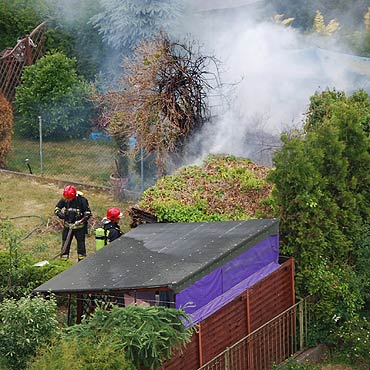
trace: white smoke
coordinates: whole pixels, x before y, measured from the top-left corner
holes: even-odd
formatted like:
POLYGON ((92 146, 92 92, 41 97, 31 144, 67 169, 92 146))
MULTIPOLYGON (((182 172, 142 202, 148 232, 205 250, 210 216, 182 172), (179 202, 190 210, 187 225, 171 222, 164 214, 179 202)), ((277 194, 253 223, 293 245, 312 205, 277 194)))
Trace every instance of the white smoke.
MULTIPOLYGON (((192 27, 193 36, 199 39, 205 48, 205 52, 214 54, 222 63, 222 81, 228 83, 237 82, 232 90, 226 93, 228 102, 218 100, 216 96, 212 101, 214 118, 204 128, 200 137, 196 138, 189 150, 201 157, 211 153, 226 153, 248 157, 259 162, 271 162, 271 155, 266 157, 265 149, 274 148, 278 145, 281 132, 293 127, 301 127, 309 102, 309 98, 316 92, 327 88, 348 91, 363 87, 363 80, 354 83, 346 56, 318 48, 314 38, 302 35, 296 30, 276 24, 272 21, 254 21, 252 16, 230 18, 229 14, 225 20, 219 11, 216 18, 214 14, 197 21, 199 28, 192 27)), ((194 156, 186 162, 196 161, 194 156)), ((367 60, 365 64, 370 65, 367 60)))

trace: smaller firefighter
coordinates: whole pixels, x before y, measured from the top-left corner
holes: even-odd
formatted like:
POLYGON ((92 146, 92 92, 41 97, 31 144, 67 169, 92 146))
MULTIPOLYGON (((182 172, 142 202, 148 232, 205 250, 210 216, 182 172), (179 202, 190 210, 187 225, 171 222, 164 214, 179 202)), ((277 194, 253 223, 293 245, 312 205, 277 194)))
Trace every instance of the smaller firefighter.
POLYGON ((74 186, 68 184, 64 189, 62 198, 58 202, 54 211, 57 217, 64 220, 64 227, 62 233, 62 245, 61 258, 65 259, 69 259, 70 248, 73 236, 76 238, 77 244, 78 261, 79 261, 86 257, 85 236, 87 232, 87 221, 91 216, 91 212, 88 201, 81 192, 78 192, 74 186))
POLYGON ((96 251, 100 250, 103 247, 108 244, 122 235, 118 222, 122 216, 122 214, 119 208, 109 208, 105 217, 102 219, 103 227, 97 228, 95 232, 96 246, 96 251))

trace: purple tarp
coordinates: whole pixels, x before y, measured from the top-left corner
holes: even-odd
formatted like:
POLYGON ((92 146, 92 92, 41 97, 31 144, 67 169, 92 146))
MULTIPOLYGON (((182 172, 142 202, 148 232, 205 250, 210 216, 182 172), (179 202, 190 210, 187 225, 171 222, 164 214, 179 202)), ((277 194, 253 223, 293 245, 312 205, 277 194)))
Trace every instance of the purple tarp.
POLYGON ((273 235, 263 240, 237 257, 218 268, 192 285, 179 292, 176 296, 176 308, 185 307, 185 312, 189 314, 196 313, 193 318, 202 318, 200 321, 207 317, 241 293, 240 289, 246 289, 279 267, 278 261, 279 249, 279 244, 278 235, 273 235), (203 311, 199 309, 207 305, 203 311))
POLYGON ((223 294, 217 297, 204 306, 199 309, 191 314, 191 322, 186 324, 187 326, 201 322, 237 297, 249 288, 280 267, 279 263, 271 262, 270 264, 264 267, 235 286, 223 294))

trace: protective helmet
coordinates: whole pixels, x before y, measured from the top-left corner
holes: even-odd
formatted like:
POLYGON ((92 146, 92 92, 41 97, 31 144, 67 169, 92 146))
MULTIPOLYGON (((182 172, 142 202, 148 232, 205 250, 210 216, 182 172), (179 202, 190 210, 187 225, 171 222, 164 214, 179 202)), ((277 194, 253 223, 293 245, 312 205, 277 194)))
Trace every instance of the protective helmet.
POLYGON ((73 200, 76 197, 77 191, 75 187, 71 185, 69 185, 65 187, 63 193, 63 197, 69 199, 69 200, 73 200))
POLYGON ((122 216, 122 214, 119 208, 112 208, 108 209, 106 217, 107 219, 114 222, 118 222, 118 221, 122 216))

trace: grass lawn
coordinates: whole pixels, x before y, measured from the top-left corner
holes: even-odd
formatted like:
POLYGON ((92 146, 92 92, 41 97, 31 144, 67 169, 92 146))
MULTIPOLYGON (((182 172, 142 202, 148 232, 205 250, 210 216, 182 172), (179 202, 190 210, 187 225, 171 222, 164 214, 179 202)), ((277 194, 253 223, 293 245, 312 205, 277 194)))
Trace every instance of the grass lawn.
MULTIPOLYGON (((109 185, 109 177, 115 170, 115 165, 114 158, 116 150, 112 141, 74 140, 59 142, 43 142, 42 146, 43 176, 52 177, 91 184, 104 185, 109 185)), ((40 143, 36 141, 14 138, 12 139, 12 149, 7 158, 7 169, 18 172, 29 173, 29 170, 25 162, 26 157, 30 160, 31 169, 34 174, 39 175, 41 171, 40 164, 40 143)))
MULTIPOLYGON (((60 251, 61 243, 61 235, 60 226, 57 218, 53 213, 55 206, 62 194, 63 186, 47 179, 13 175, 0 172, 0 218, 10 218, 15 228, 20 230, 22 238, 37 228, 32 234, 23 241, 21 247, 26 252, 32 254, 41 260, 50 259, 60 251), (38 227, 42 222, 42 226, 38 227)), ((121 227, 125 233, 130 229, 129 225, 130 221, 127 212, 130 204, 116 201, 109 192, 95 189, 78 189, 84 193, 89 202, 93 215, 90 224, 90 229, 86 241, 88 254, 93 254, 95 250, 94 223, 96 226, 97 221, 104 217, 107 209, 111 207, 118 207, 123 211, 124 215, 120 222, 121 227)), ((73 240, 71 251, 71 259, 77 260, 76 241, 73 240)), ((4 248, 0 240, 0 250, 4 248)))

